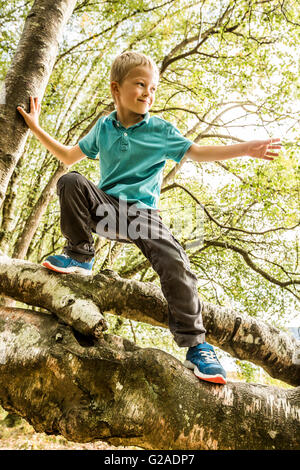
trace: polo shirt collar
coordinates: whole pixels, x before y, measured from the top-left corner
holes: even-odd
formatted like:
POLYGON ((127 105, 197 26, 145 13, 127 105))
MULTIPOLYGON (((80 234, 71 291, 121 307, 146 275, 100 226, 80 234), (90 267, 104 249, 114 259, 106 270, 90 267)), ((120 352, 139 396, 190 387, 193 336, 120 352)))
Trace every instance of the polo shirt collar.
MULTIPOLYGON (((108 119, 116 123, 120 122, 117 119, 117 111, 115 110, 107 116, 107 120, 108 119)), ((133 126, 130 127, 133 127, 138 126, 145 122, 147 124, 148 124, 150 117, 149 111, 143 115, 144 116, 142 121, 133 126)))

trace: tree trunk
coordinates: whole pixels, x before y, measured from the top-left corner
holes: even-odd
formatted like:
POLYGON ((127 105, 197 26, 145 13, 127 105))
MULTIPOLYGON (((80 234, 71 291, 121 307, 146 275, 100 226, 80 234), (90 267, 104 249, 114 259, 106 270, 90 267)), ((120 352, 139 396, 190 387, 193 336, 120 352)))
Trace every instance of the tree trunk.
POLYGON ((240 383, 229 383, 225 386, 213 385, 200 381, 176 359, 165 352, 150 348, 140 348, 126 340, 106 334, 97 340, 76 334, 69 326, 58 324, 53 316, 19 309, 0 310, 0 403, 7 411, 17 413, 27 420, 37 431, 49 434, 60 434, 72 441, 85 442, 100 439, 115 445, 134 445, 149 449, 201 449, 206 450, 229 449, 299 449, 300 424, 300 387, 293 389, 281 389, 274 387, 240 383))
POLYGON ((48 205, 55 192, 58 179, 68 171, 68 167, 62 163, 60 163, 57 168, 57 169, 48 182, 41 194, 32 211, 30 215, 27 219, 25 225, 21 234, 16 243, 13 254, 13 257, 22 259, 26 257, 28 249, 42 217, 47 208, 48 205))
POLYGON ((5 104, 0 105, 0 207, 3 201, 10 178, 23 150, 28 131, 23 119, 16 110, 17 105, 22 105, 28 109, 30 95, 37 96, 41 100, 48 82, 58 50, 58 42, 65 25, 71 15, 77 0, 36 0, 26 20, 23 32, 15 55, 5 80, 5 104))
MULTIPOLYGON (((131 319, 159 326, 167 327, 168 310, 166 301, 159 287, 148 282, 141 282, 122 278, 112 271, 107 270, 89 278, 79 275, 62 275, 48 270, 35 264, 2 256, 0 260, 0 295, 5 295, 27 304, 43 308, 55 314, 63 321, 85 335, 98 335, 105 326, 101 312, 110 312, 131 319)), ((297 342, 292 336, 255 318, 236 312, 228 307, 221 307, 203 302, 203 319, 208 341, 240 359, 250 361, 263 367, 271 376, 294 386, 300 385, 300 367, 293 360, 297 342)))
MULTIPOLYGON (((8 186, 5 199, 4 199, 2 207, 2 220, 0 234, 0 248, 3 253, 9 254, 10 243, 12 234, 16 223, 15 220, 16 189, 18 188, 18 184, 20 180, 20 172, 17 164, 13 173, 8 186)), ((21 159, 17 162, 20 163, 21 159)))

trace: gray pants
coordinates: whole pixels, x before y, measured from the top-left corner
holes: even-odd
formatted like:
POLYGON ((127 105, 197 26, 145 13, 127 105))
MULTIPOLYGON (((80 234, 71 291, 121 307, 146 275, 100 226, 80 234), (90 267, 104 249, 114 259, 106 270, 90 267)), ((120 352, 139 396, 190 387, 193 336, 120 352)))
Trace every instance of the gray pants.
POLYGON ((169 327, 176 343, 181 347, 187 347, 194 346, 205 341, 205 330, 203 326, 201 312, 202 307, 197 290, 197 277, 191 270, 188 257, 181 245, 174 237, 168 228, 163 224, 158 210, 142 209, 136 210, 135 204, 123 208, 122 201, 105 193, 82 175, 74 171, 62 176, 57 182, 57 192, 59 196, 61 211, 61 232, 67 240, 67 244, 64 249, 64 253, 78 261, 90 261, 95 255, 92 232, 109 239, 127 243, 134 243, 150 262, 153 268, 159 274, 162 291, 168 303, 169 319, 169 327))

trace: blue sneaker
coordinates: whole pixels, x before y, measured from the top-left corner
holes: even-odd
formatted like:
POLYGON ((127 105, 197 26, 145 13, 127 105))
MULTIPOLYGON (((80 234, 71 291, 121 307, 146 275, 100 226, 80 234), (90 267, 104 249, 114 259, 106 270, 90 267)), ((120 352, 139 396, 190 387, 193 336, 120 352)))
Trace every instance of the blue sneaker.
POLYGON ((64 255, 56 255, 47 257, 42 263, 42 266, 54 271, 61 273, 77 273, 87 275, 92 275, 92 269, 94 262, 94 258, 89 262, 79 262, 68 256, 63 254, 64 255))
POLYGON ((195 375, 200 379, 214 383, 222 384, 226 384, 226 373, 219 361, 214 350, 213 346, 205 342, 188 349, 184 365, 188 368, 193 370, 195 375))

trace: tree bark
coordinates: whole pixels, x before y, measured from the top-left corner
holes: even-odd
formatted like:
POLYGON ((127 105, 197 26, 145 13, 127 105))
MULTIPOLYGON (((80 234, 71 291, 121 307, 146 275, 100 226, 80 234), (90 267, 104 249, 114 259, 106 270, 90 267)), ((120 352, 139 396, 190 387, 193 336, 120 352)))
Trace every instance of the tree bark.
POLYGON ((63 175, 67 173, 68 167, 62 163, 60 163, 57 168, 55 172, 49 180, 34 206, 32 211, 30 215, 27 219, 25 225, 21 234, 15 245, 13 255, 14 258, 20 258, 22 259, 26 257, 28 249, 43 215, 46 210, 49 203, 55 193, 57 181, 63 175))
MULTIPOLYGON (((168 310, 167 303, 159 287, 149 282, 142 282, 122 278, 112 271, 108 270, 101 272, 90 278, 79 275, 62 275, 48 270, 33 263, 0 256, 0 294, 34 306, 41 307, 55 314, 63 321, 85 335, 98 335, 106 326, 101 312, 110 312, 124 317, 158 326, 168 327, 168 310)), ((202 302, 202 313, 208 341, 240 359, 250 361, 262 367, 273 377, 294 386, 300 385, 300 367, 292 360, 296 349, 296 341, 291 335, 248 315, 239 313, 228 307, 221 307, 202 302)))
MULTIPOLYGON (((54 272, 52 273, 45 268, 39 267, 35 271, 33 263, 22 262, 22 268, 15 262, 6 264, 9 271, 10 280, 5 274, 5 265, 0 262, 3 276, 0 282, 0 294, 14 299, 18 299, 25 303, 37 306, 53 312, 61 320, 67 324, 71 325, 78 331, 83 334, 97 336, 106 326, 104 318, 99 308, 89 295, 82 289, 78 280, 84 276, 75 277, 78 281, 73 283, 71 289, 68 285, 68 277, 62 276, 58 278, 54 272)), ((0 257, 0 260, 11 260, 7 257, 0 257)))
POLYGON ((300 388, 286 389, 260 385, 229 382, 226 386, 213 385, 200 381, 174 357, 157 349, 141 348, 122 338, 106 335, 97 339, 87 338, 77 334, 67 325, 59 324, 53 316, 19 309, 0 309, 0 403, 8 411, 21 415, 39 432, 50 434, 60 434, 72 441, 85 442, 101 439, 115 445, 134 445, 149 449, 230 450, 247 449, 299 449, 300 424, 300 388))
POLYGON ((4 198, 9 180, 23 150, 28 131, 23 119, 16 110, 17 105, 23 105, 27 110, 30 95, 42 98, 50 76, 58 50, 58 41, 65 25, 71 15, 77 0, 58 0, 54 2, 50 0, 36 0, 25 22, 24 29, 11 65, 5 80, 5 104, 0 104, 0 207, 4 198))
MULTIPOLYGON (((15 226, 15 221, 14 212, 16 201, 16 193, 15 189, 18 185, 20 177, 20 173, 18 170, 18 164, 13 173, 8 186, 5 199, 4 199, 2 207, 2 217, 0 233, 0 248, 2 252, 8 254, 9 248, 9 241, 11 241, 11 234, 15 226)), ((19 164, 21 160, 20 158, 19 164)))

